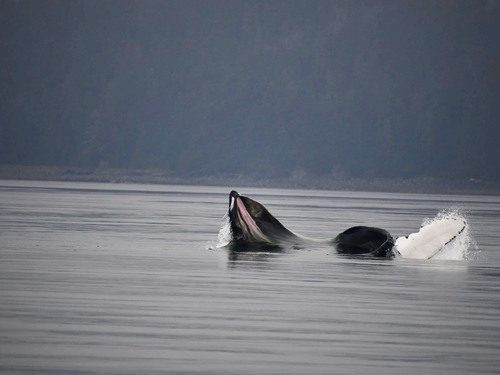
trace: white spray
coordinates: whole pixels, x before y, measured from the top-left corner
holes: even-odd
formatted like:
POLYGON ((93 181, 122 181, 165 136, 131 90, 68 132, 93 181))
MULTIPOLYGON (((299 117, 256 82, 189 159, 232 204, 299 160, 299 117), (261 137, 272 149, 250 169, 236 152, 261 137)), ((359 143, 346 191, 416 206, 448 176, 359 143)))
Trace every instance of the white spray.
POLYGON ((221 248, 228 245, 230 243, 231 239, 231 229, 229 217, 228 213, 226 213, 223 217, 217 240, 217 242, 215 246, 215 248, 221 248))

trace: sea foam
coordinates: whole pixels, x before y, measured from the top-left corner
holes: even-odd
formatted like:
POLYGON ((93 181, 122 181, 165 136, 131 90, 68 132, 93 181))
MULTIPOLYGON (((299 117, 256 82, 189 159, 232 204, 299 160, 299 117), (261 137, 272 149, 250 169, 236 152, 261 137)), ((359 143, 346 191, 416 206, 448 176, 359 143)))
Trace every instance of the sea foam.
POLYGON ((214 248, 221 248, 226 246, 230 243, 231 239, 231 230, 229 216, 227 212, 223 217, 216 244, 215 244, 214 248))

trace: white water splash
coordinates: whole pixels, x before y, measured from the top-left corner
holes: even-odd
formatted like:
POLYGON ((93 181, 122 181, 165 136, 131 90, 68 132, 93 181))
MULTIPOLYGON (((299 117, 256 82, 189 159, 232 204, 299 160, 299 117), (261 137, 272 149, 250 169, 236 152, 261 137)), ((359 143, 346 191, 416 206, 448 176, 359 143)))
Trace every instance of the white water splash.
POLYGON ((222 220, 221 226, 219 231, 217 241, 214 246, 211 247, 214 249, 221 248, 229 244, 231 240, 231 230, 229 216, 227 212, 223 217, 222 220))

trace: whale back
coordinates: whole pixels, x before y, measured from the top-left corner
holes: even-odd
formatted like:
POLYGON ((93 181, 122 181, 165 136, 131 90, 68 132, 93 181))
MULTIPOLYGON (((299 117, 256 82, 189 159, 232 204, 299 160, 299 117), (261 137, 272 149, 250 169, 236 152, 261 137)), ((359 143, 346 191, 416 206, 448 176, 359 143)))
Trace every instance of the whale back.
POLYGON ((394 239, 386 230, 379 228, 363 226, 356 226, 346 230, 333 239, 333 243, 340 254, 362 255, 368 255, 380 257, 391 257, 395 255, 393 250, 394 246, 394 239))

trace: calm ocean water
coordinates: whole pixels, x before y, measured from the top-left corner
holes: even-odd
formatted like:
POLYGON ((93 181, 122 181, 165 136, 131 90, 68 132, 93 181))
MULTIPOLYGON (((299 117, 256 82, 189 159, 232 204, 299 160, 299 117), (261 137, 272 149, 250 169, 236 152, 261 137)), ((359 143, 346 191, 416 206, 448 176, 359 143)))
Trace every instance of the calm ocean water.
POLYGON ((479 374, 500 373, 500 197, 431 195, 261 189, 236 187, 207 187, 17 181, 0 181, 0 374, 479 374), (355 224, 381 226, 397 236, 417 231, 423 219, 434 217, 439 211, 453 209, 466 217, 470 225, 469 239, 444 260, 363 259, 338 256, 328 246, 272 253, 231 253, 216 245, 228 202, 228 194, 232 188, 261 202, 291 230, 316 239, 328 238, 355 224))

